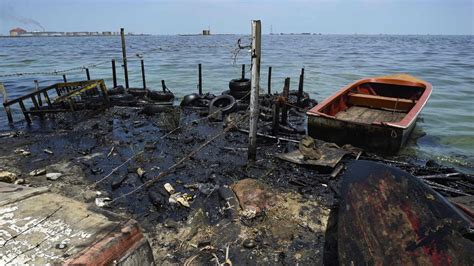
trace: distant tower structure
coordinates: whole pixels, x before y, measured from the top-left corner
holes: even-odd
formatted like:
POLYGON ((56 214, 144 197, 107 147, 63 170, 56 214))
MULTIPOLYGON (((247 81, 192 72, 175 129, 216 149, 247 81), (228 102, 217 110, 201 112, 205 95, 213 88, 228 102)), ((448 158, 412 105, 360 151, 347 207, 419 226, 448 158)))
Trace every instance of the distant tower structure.
POLYGON ((9 31, 10 35, 10 36, 15 37, 26 33, 27 31, 21 28, 17 28, 19 27, 12 29, 9 31))
POLYGON ((207 27, 209 28, 202 31, 202 35, 211 35, 210 26, 207 27))

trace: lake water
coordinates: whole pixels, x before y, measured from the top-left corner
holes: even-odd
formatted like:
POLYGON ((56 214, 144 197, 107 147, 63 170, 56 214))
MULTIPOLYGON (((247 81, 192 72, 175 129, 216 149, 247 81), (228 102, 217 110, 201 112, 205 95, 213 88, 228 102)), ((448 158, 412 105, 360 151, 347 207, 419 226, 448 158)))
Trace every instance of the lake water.
MULTIPOLYGON (((291 87, 296 90, 300 69, 305 67, 305 89, 319 102, 345 85, 359 78, 397 73, 407 73, 430 82, 434 88, 431 98, 420 116, 416 133, 423 136, 406 148, 402 153, 416 155, 423 159, 433 159, 474 173, 474 36, 412 36, 366 35, 267 35, 263 37, 262 58, 262 87, 266 88, 268 65, 273 67, 272 88, 281 91, 285 77, 291 77, 291 87)), ((168 87, 179 97, 197 90, 197 64, 203 64, 203 75, 204 91, 219 93, 227 88, 229 79, 240 77, 241 65, 250 63, 249 53, 243 49, 238 55, 234 65, 233 54, 237 40, 242 37, 242 44, 249 44, 249 37, 236 35, 217 35, 213 36, 127 36, 127 54, 129 58, 130 86, 141 87, 140 61, 136 54, 142 54, 145 60, 147 87, 161 89, 160 81, 164 78, 168 87)), ((4 82, 10 98, 32 91, 36 78, 43 87, 62 80, 61 76, 45 74, 28 75, 15 77, 1 77, 6 74, 29 72, 48 72, 95 64, 100 65, 90 68, 91 78, 104 78, 109 88, 112 84, 110 60, 115 57, 121 63, 121 45, 119 36, 106 37, 0 38, 0 81, 4 82)), ((83 80, 86 76, 84 70, 67 73, 68 80, 83 80)), ((5 112, 0 110, 0 129, 8 129, 5 112)), ((119 83, 123 84, 123 72, 118 68, 119 83)), ((22 118, 17 109, 15 120, 22 118)))

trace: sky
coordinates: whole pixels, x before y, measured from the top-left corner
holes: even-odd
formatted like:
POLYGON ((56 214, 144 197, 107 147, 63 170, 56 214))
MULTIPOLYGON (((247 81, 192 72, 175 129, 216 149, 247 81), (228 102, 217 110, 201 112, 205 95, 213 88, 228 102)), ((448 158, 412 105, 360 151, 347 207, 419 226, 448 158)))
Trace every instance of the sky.
POLYGON ((155 34, 187 34, 200 33, 204 29, 210 28, 212 33, 234 33, 249 34, 252 19, 261 19, 263 33, 300 33, 304 32, 330 34, 465 34, 474 35, 474 0, 0 0, 0 34, 7 35, 9 30, 15 27, 21 27, 27 30, 68 31, 118 31, 123 26, 127 32, 155 34))

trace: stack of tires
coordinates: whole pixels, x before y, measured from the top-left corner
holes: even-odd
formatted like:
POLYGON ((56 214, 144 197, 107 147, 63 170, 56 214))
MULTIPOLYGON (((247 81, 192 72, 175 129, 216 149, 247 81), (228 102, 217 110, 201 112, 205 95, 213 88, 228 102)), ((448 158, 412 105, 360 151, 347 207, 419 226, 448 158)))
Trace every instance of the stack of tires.
POLYGON ((234 98, 239 99, 246 99, 250 97, 251 83, 252 82, 248 79, 244 78, 245 79, 232 79, 229 83, 229 91, 226 91, 225 94, 228 94, 233 96, 234 98))

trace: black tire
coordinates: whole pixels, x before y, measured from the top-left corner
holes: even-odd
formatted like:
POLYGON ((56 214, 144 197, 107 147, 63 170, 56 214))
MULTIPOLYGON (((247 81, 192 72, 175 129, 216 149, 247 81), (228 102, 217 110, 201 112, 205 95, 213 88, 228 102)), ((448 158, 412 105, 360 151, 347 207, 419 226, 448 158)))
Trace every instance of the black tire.
POLYGON ((124 94, 125 92, 125 88, 122 86, 120 85, 116 87, 108 90, 108 95, 113 95, 124 94))
POLYGON ((244 99, 242 98, 248 99, 250 98, 250 94, 249 91, 233 91, 227 90, 223 92, 222 91, 222 95, 230 95, 234 97, 234 98, 239 100, 244 99))
POLYGON ((196 93, 191 93, 193 94, 189 94, 185 96, 184 96, 181 102, 180 106, 184 107, 187 106, 192 106, 194 102, 201 98, 201 96, 200 95, 196 93))
POLYGON ((132 95, 136 97, 145 97, 147 95, 148 91, 147 89, 132 88, 128 88, 130 89, 127 89, 127 92, 132 95))
POLYGON ((234 97, 230 95, 222 95, 216 97, 211 101, 209 105, 209 109, 210 113, 213 113, 219 110, 223 113, 227 113, 232 112, 236 105, 236 101, 234 97))
POLYGON ((172 101, 170 100, 174 99, 174 94, 171 92, 150 91, 149 91, 147 95, 148 98, 154 101, 163 102, 168 101, 172 101))
POLYGON ((232 79, 229 83, 229 89, 232 91, 240 91, 238 92, 245 91, 250 91, 251 87, 251 81, 248 79, 232 79))
POLYGON ((137 100, 133 95, 127 94, 118 94, 116 95, 110 95, 109 98, 110 102, 114 105, 123 106, 133 106, 137 104, 137 100))

